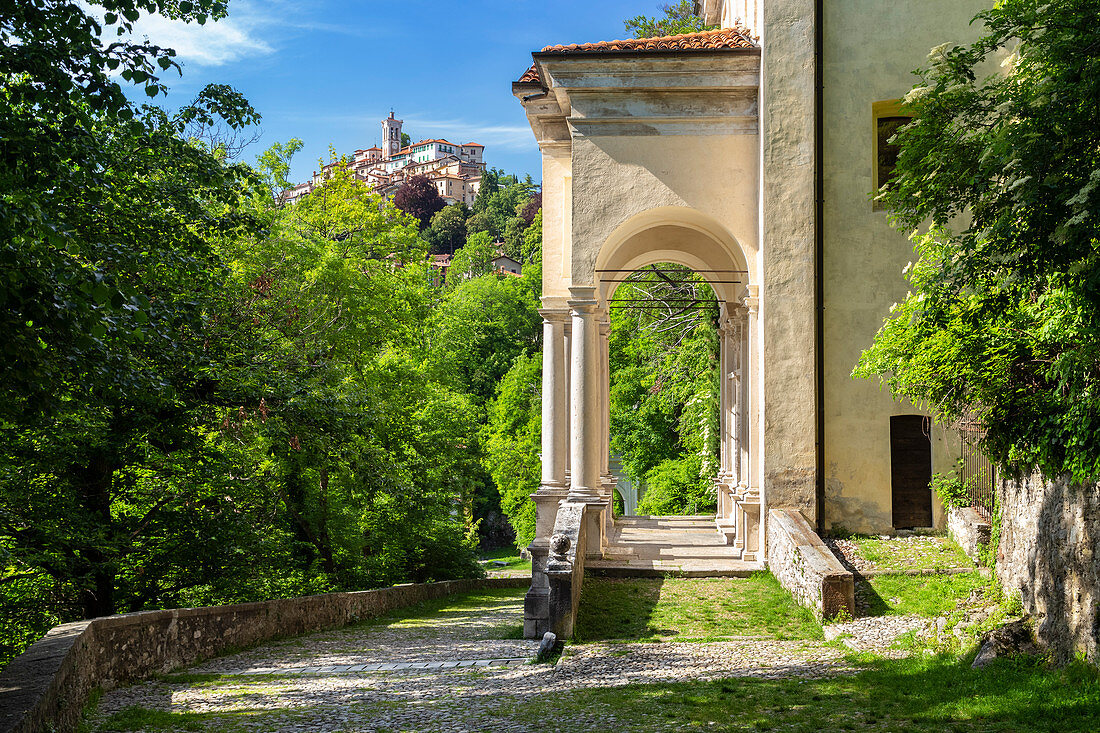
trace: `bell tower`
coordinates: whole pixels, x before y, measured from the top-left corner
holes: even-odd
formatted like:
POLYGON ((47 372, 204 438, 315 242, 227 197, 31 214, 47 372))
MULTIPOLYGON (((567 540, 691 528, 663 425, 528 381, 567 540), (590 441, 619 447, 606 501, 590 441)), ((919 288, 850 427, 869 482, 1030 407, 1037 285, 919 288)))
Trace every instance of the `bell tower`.
POLYGON ((401 142, 401 137, 403 121, 395 118, 392 109, 388 118, 382 121, 383 140, 382 142, 383 160, 389 160, 396 156, 400 151, 402 147, 401 142))

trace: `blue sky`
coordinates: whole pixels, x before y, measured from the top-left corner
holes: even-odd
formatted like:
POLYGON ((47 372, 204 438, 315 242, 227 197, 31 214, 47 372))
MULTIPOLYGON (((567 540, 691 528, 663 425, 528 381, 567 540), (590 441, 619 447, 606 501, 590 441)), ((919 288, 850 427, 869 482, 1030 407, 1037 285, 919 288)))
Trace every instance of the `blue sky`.
POLYGON ((485 145, 487 164, 541 180, 540 155, 519 103, 510 94, 510 84, 530 65, 530 52, 549 44, 597 41, 624 37, 623 19, 640 14, 657 15, 659 0, 406 0, 393 2, 313 0, 231 0, 229 17, 215 24, 185 27, 156 17, 141 19, 138 31, 155 43, 175 48, 184 67, 183 77, 165 76, 172 92, 159 103, 172 108, 184 104, 207 82, 226 83, 240 90, 263 115, 262 138, 241 156, 249 163, 273 142, 298 137, 306 144, 294 160, 292 180, 305 180, 332 144, 342 154, 377 143, 381 121, 392 107, 413 139, 443 137, 457 143, 476 142, 485 145))

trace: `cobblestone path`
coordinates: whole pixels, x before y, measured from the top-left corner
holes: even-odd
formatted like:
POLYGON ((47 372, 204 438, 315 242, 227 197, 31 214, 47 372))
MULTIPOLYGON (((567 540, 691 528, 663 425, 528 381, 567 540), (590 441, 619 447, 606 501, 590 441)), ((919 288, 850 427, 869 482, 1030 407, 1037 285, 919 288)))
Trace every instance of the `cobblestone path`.
POLYGON ((161 679, 107 692, 89 721, 90 731, 243 731, 328 733, 338 731, 583 731, 636 729, 607 710, 592 710, 555 720, 553 700, 567 691, 587 688, 734 677, 818 677, 852 671, 839 649, 817 641, 785 641, 752 636, 713 643, 625 643, 572 645, 556 666, 529 664, 537 643, 519 639, 523 591, 510 589, 475 594, 387 620, 273 643, 197 665, 161 679))

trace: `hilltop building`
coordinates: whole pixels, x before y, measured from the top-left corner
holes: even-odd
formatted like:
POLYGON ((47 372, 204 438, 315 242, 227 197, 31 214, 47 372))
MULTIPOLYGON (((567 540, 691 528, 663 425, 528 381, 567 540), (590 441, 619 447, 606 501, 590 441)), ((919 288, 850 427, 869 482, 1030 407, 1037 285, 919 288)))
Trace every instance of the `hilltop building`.
MULTIPOLYGON (((351 171, 358 178, 365 181, 378 193, 389 199, 409 179, 418 175, 425 175, 434 183, 440 195, 449 205, 459 203, 472 204, 477 195, 485 165, 483 158, 484 146, 473 142, 458 144, 442 139, 422 140, 407 146, 401 146, 403 120, 396 119, 392 111, 382 122, 382 145, 355 151, 348 164, 351 171)), ((314 173, 310 181, 297 185, 284 193, 284 201, 293 202, 308 194, 319 184, 331 176, 336 163, 330 163, 314 173)))

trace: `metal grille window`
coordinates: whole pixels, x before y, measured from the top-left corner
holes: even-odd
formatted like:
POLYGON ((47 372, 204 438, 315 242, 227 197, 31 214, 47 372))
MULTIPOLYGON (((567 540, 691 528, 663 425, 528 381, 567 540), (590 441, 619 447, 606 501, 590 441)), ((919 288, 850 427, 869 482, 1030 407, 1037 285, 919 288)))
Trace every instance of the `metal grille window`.
POLYGON ((959 422, 962 447, 962 457, 959 477, 969 489, 971 505, 975 508, 984 511, 988 520, 992 515, 994 499, 994 489, 996 481, 996 468, 988 459, 980 449, 980 443, 986 434, 977 418, 969 417, 959 422))

